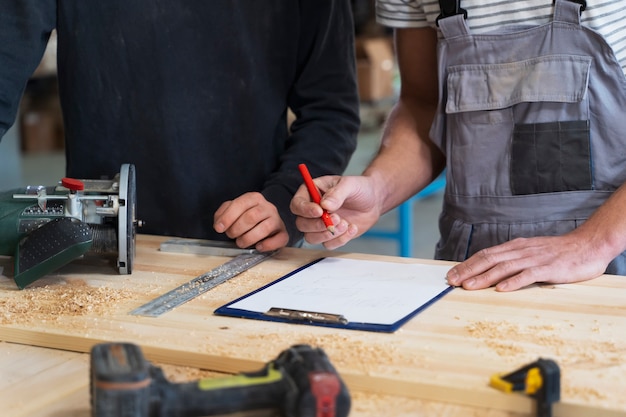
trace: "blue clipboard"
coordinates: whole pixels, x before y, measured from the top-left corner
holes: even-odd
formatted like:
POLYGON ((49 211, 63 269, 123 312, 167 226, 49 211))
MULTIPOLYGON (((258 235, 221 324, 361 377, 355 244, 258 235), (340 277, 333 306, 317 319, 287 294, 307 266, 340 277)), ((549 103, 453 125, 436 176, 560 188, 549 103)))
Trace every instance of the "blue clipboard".
MULTIPOLYGON (((445 272, 451 267, 440 265, 430 265, 407 263, 396 263, 381 261, 366 261, 341 258, 320 258, 301 267, 278 279, 215 310, 214 314, 234 317, 279 322, 329 327, 343 329, 392 333, 416 315, 441 298, 454 288, 445 283, 445 272), (389 305, 393 304, 393 297, 399 297, 403 309, 380 323, 376 316, 376 305, 369 310, 361 308, 352 311, 350 307, 350 297, 357 299, 355 303, 365 304, 377 298, 385 298, 377 288, 388 288, 390 284, 395 287, 388 289, 390 300, 383 300, 389 305), (417 297, 407 297, 407 288, 423 289, 425 293, 422 301, 417 297), (380 276, 382 270, 391 270, 390 277, 384 278, 380 276), (427 278, 411 276, 413 269, 418 276, 422 272, 427 278), (324 300, 323 307, 317 308, 316 300, 324 300), (350 289, 341 285, 351 285, 350 289), (303 296, 307 291, 312 294, 303 296), (439 273, 444 275, 438 278, 439 273)), ((377 311, 386 314, 389 308, 381 307, 377 311)))

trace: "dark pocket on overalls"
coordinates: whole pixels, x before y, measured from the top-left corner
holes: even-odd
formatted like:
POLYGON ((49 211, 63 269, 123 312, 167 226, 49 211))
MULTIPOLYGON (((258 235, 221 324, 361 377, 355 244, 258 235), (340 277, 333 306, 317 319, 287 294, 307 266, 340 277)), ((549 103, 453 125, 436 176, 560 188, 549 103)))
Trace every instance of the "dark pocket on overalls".
POLYGON ((567 55, 550 55, 513 62, 448 66, 446 105, 446 129, 449 164, 450 190, 459 195, 514 195, 590 189, 589 111, 588 84, 591 58, 567 55))
POLYGON ((592 190, 592 181, 589 128, 589 122, 585 120, 574 121, 522 124, 515 124, 512 140, 510 174, 512 195, 520 195, 567 191, 592 190))

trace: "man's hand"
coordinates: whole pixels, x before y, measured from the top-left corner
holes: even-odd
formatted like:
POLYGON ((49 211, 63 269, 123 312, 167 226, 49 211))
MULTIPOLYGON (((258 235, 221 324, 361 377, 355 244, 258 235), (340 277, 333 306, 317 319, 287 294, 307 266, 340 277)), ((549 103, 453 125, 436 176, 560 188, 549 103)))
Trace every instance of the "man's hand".
POLYGON ((518 238, 493 247, 481 250, 465 261, 454 267, 446 274, 449 285, 460 286, 469 290, 481 289, 494 286, 497 291, 513 291, 535 283, 570 283, 592 279, 603 274, 611 258, 606 260, 592 249, 588 239, 583 238, 579 232, 575 231, 562 236, 548 237, 518 238))
POLYGON ((297 216, 296 225, 304 234, 305 240, 311 244, 323 244, 326 249, 332 250, 344 245, 354 238, 362 234, 376 223, 380 215, 376 204, 378 200, 375 196, 371 182, 367 177, 359 176, 322 176, 313 180, 323 196, 320 205, 312 202, 309 193, 304 185, 300 187, 292 199, 290 206, 291 211, 297 216), (329 232, 321 219, 323 208, 328 211, 335 226, 334 235, 329 232))
POLYGON ((276 207, 264 198, 263 194, 256 192, 249 192, 233 200, 224 202, 214 214, 214 229, 220 233, 224 233, 230 238, 235 239, 237 246, 244 248, 255 246, 256 251, 264 252, 279 249, 287 245, 289 238, 285 225, 280 216, 276 207))

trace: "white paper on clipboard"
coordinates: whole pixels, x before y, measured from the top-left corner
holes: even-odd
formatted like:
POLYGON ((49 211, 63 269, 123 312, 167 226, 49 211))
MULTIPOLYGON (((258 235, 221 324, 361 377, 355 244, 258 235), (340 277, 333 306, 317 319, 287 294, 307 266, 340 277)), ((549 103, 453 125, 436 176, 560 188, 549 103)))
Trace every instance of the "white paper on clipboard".
POLYGON ((445 278, 450 266, 350 259, 346 258, 329 257, 317 261, 297 270, 286 276, 219 309, 215 313, 264 319, 263 315, 272 308, 277 308, 341 315, 349 322, 344 326, 350 328, 357 324, 359 329, 368 330, 393 331, 409 318, 451 289, 445 278))

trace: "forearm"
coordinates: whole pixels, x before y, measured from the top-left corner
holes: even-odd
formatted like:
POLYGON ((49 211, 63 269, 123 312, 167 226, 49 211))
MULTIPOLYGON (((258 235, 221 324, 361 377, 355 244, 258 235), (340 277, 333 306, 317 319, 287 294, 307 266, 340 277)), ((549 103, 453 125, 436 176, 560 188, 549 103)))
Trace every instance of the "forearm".
POLYGON ((626 185, 625 183, 612 194, 610 198, 593 213, 588 220, 571 233, 579 238, 589 252, 600 259, 604 260, 607 264, 621 253, 626 250, 626 217, 623 213, 626 202, 626 185))
POLYGON ((404 29, 395 31, 395 50, 401 78, 401 91, 399 100, 389 116, 384 131, 380 149, 378 155, 366 169, 363 174, 371 179, 379 195, 378 197, 380 213, 387 212, 424 188, 442 171, 445 165, 445 157, 430 139, 429 134, 438 103, 437 60, 436 54, 437 36, 436 32, 428 28, 420 29, 404 29))
POLYGON ((307 18, 303 20, 296 61, 297 73, 286 103, 296 116, 296 120, 292 123, 288 138, 280 150, 279 163, 276 169, 264 183, 263 194, 276 205, 289 231, 290 237, 301 238, 301 233, 295 234, 295 217, 289 210, 289 201, 302 182, 297 166, 301 163, 306 163, 313 177, 343 173, 355 149, 359 127, 359 103, 356 76, 353 27, 349 2, 345 0, 334 2, 319 2, 312 0, 301 3, 302 13, 307 18))
POLYGON ((353 25, 349 1, 344 0, 334 2, 323 2, 313 1, 301 2, 303 17, 298 49, 296 78, 288 98, 288 105, 297 117, 292 125, 286 151, 281 159, 281 168, 291 174, 299 163, 306 163, 313 176, 343 173, 355 149, 359 127, 359 101, 357 84, 353 25))
POLYGON ((429 139, 428 133, 435 111, 435 105, 421 104, 401 97, 399 101, 390 114, 384 130, 380 148, 376 157, 364 171, 363 175, 370 177, 376 184, 376 189, 383 193, 379 198, 381 204, 380 212, 384 213, 392 209, 425 187, 440 174, 444 167, 445 161, 443 154, 429 139))

